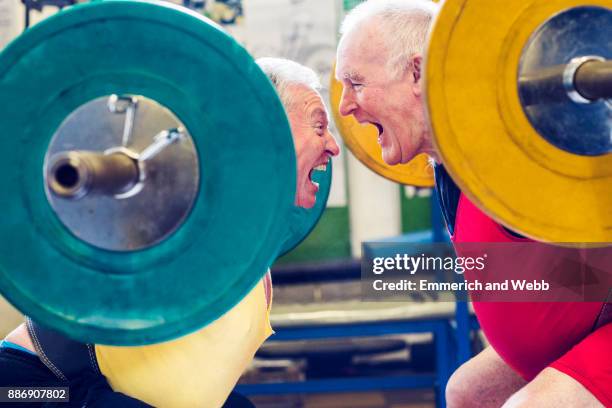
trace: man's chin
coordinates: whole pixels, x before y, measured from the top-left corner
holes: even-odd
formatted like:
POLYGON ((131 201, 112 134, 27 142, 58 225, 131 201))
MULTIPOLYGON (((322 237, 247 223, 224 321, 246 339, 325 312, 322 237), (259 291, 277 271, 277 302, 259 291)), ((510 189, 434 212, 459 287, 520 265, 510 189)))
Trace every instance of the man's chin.
POLYGON ((306 194, 306 195, 298 197, 296 204, 296 206, 307 209, 313 208, 316 202, 316 195, 314 194, 306 194))
POLYGON ((386 154, 384 150, 382 156, 384 162, 389 165, 396 165, 400 163, 400 158, 396 155, 390 154, 386 154))

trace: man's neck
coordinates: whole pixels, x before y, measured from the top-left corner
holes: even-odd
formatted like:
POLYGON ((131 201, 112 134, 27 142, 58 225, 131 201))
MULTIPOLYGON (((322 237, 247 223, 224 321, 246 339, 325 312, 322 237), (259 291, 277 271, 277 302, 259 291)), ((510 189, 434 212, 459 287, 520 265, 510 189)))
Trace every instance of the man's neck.
POLYGON ((432 133, 429 131, 425 131, 423 137, 423 142, 424 140, 422 152, 425 153, 434 160, 436 164, 442 164, 441 156, 438 151, 435 147, 433 142, 432 133))
POLYGON ((14 330, 6 336, 5 340, 11 343, 16 344, 25 348, 36 354, 36 351, 26 327, 25 323, 23 323, 14 330))

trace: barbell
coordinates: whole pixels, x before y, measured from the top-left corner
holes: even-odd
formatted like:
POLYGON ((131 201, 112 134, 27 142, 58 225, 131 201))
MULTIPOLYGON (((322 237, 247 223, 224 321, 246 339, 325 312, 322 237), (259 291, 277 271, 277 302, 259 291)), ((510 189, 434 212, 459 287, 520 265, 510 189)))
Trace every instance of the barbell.
MULTIPOLYGON (((274 259, 301 239, 316 222, 325 204, 321 194, 313 211, 295 209, 295 158, 287 118, 272 86, 244 49, 207 19, 168 4, 114 0, 76 6, 33 27, 6 48, 0 56, 1 147, 3 152, 0 205, 6 220, 0 229, 0 292, 26 314, 81 341, 115 345, 142 345, 175 338, 203 327, 233 307, 255 286, 274 259)), ((612 231, 610 131, 609 72, 611 16, 609 0, 586 5, 578 1, 511 1, 501 11, 488 1, 448 0, 442 8, 430 36, 425 75, 429 117, 442 160, 464 192, 494 218, 528 236, 552 242, 610 242, 612 231), (487 47, 473 46, 486 37, 487 47)), ((330 173, 323 173, 323 196, 328 193, 330 173)), ((414 173, 421 179, 422 165, 414 173)))

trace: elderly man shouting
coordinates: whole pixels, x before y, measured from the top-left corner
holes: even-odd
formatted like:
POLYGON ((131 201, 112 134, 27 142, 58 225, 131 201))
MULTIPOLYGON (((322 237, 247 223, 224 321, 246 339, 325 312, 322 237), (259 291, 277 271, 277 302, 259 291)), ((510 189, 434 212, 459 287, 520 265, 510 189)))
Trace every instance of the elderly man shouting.
MULTIPOLYGON (((252 406, 247 400, 231 392, 243 371, 250 363, 257 349, 272 332, 269 322, 269 311, 271 304, 271 282, 269 274, 236 306, 214 322, 200 330, 172 341, 149 346, 135 347, 114 347, 80 344, 30 321, 19 326, 0 343, 0 386, 29 387, 70 386, 70 406, 121 407, 163 406, 182 407, 247 407, 252 406)), ((287 113, 297 156, 297 186, 294 205, 310 209, 315 203, 318 186, 311 178, 314 170, 327 164, 331 157, 339 154, 339 148, 329 130, 328 116, 319 91, 320 83, 314 71, 292 61, 274 58, 265 58, 257 61, 276 89, 287 113)), ((265 135, 260 135, 264 144, 265 135)))
MULTIPOLYGON (((432 132, 426 119, 424 103, 423 62, 427 33, 440 6, 428 0, 368 0, 355 8, 346 17, 341 28, 342 35, 337 52, 336 78, 344 85, 339 109, 342 115, 353 115, 358 122, 376 126, 384 161, 391 165, 406 163, 420 153, 427 153, 435 162, 436 188, 453 242, 525 242, 529 240, 506 229, 483 213, 463 195, 445 170, 433 143, 432 132)), ((492 345, 457 370, 450 380, 446 390, 447 404, 451 407, 489 407, 578 406, 583 407, 612 406, 612 323, 593 329, 595 322, 602 309, 603 303, 530 303, 474 302, 474 308, 484 331, 492 345)))

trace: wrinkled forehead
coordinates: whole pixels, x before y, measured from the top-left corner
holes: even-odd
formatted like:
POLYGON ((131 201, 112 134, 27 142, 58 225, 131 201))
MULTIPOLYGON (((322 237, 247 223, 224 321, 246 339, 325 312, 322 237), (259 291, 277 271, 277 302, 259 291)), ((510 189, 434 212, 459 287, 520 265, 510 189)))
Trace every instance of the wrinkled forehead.
POLYGON ((309 112, 315 110, 322 111, 323 114, 326 114, 325 106, 321 94, 316 90, 304 84, 295 83, 290 85, 286 88, 293 94, 294 105, 298 106, 309 112))
POLYGON ((362 23, 343 35, 338 46, 337 57, 336 70, 335 74, 337 79, 341 80, 345 78, 361 76, 362 77, 367 76, 375 69, 385 65, 387 63, 388 49, 379 31, 375 26, 375 21, 366 23, 362 23))

